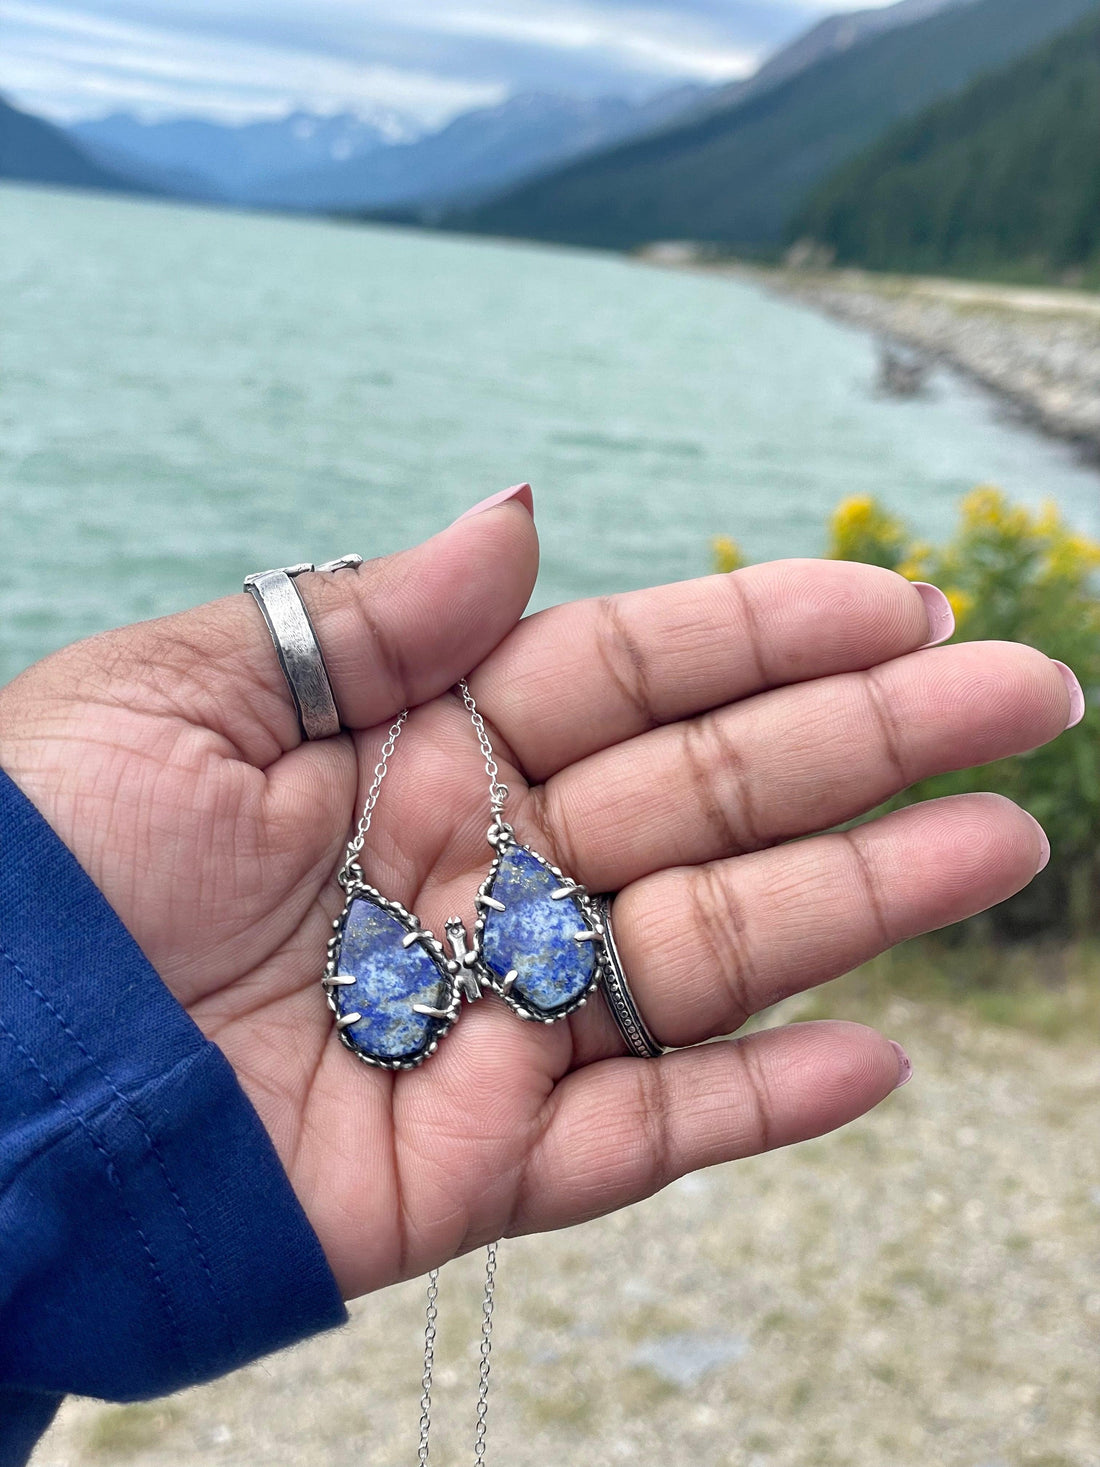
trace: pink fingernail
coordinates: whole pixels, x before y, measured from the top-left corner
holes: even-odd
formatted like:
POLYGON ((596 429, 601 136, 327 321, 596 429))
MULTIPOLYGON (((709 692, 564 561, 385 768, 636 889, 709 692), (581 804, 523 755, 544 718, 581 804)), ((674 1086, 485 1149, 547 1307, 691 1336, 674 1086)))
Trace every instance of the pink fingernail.
POLYGON ((1086 707, 1084 694, 1080 683, 1073 671, 1064 663, 1056 659, 1051 659, 1061 674, 1065 683, 1070 700, 1070 713, 1066 728, 1072 728, 1081 722, 1085 715, 1086 707))
POLYGON ((1042 872, 1049 863, 1051 856, 1051 845, 1045 830, 1035 817, 1028 814, 1038 832, 1039 840, 1039 860, 1036 870, 1036 874, 1042 872))
POLYGON ((455 522, 480 514, 505 503, 515 500, 522 504, 533 519, 533 495, 529 483, 521 483, 501 491, 486 498, 465 511, 455 522))
POLYGON ((898 1079, 894 1089, 903 1087, 910 1081, 913 1075, 913 1068, 910 1060, 903 1048, 895 1041, 891 1040, 890 1043, 898 1058, 898 1079))
POLYGON ((945 594, 937 587, 929 583, 913 582, 912 584, 920 596, 924 604, 931 637, 921 646, 930 647, 943 643, 953 635, 956 626, 954 614, 949 601, 945 594))

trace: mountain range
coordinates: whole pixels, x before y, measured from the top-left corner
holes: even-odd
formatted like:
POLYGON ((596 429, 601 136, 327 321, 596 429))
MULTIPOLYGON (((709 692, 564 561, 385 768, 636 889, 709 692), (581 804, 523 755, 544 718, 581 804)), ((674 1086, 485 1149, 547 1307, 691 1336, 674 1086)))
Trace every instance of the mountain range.
POLYGON ((638 104, 619 97, 588 99, 533 93, 514 96, 498 105, 465 113, 436 133, 344 162, 271 179, 255 193, 255 201, 273 207, 337 211, 414 206, 420 211, 433 211, 493 193, 527 175, 658 126, 693 103, 702 89, 685 85, 638 104))
POLYGON ((122 191, 141 191, 141 186, 134 179, 94 161, 58 127, 12 106, 0 97, 0 178, 83 188, 122 191))
POLYGON ((778 51, 748 78, 713 88, 709 91, 703 111, 710 112, 721 111, 781 84, 832 56, 845 52, 866 39, 922 20, 942 10, 965 3, 969 0, 896 0, 893 4, 861 11, 849 11, 825 17, 778 51))
POLYGON ((733 251, 775 254, 799 235, 827 244, 841 261, 892 269, 1044 274, 1100 268, 1100 0, 902 0, 894 5, 826 18, 779 52, 748 80, 713 88, 679 87, 642 103, 527 93, 464 114, 427 134, 397 113, 316 115, 304 112, 236 127, 193 117, 148 124, 124 113, 76 124, 67 131, 0 102, 0 177, 284 209, 437 224, 445 228, 617 248, 659 240, 709 241, 733 251))
MULTIPOLYGON (((678 87, 638 104, 619 97, 592 99, 528 92, 460 116, 438 131, 426 133, 409 118, 388 110, 320 116, 299 110, 281 118, 234 125, 192 116, 150 122, 122 112, 70 124, 67 135, 77 151, 66 166, 57 161, 48 180, 92 187, 134 187, 186 198, 299 210, 408 212, 414 217, 435 220, 444 209, 468 208, 527 179, 687 119, 704 117, 763 94, 882 33, 971 0, 900 0, 893 5, 827 18, 775 53, 752 78, 723 87, 678 87)), ((40 149, 23 150, 23 133, 9 129, 8 158, 19 156, 20 177, 35 177, 40 149)))
POLYGON ((230 126, 195 117, 146 123, 124 113, 74 124, 71 135, 99 164, 181 195, 260 207, 331 212, 410 206, 426 209, 473 200, 502 188, 522 177, 659 125, 693 104, 703 89, 684 85, 641 104, 616 97, 589 99, 534 93, 516 95, 498 105, 469 111, 435 132, 422 136, 408 118, 364 118, 348 113, 322 117, 298 111, 282 119, 230 126))
POLYGON ((772 86, 735 95, 732 102, 527 181, 480 206, 452 212, 443 222, 456 229, 621 249, 660 239, 686 239, 757 251, 778 248, 799 208, 825 178, 900 121, 958 90, 980 74, 1001 68, 1095 9, 1095 0, 957 0, 910 11, 906 23, 866 31, 847 46, 836 45, 840 22, 831 23, 817 59, 772 86))
POLYGON ((124 112, 73 123, 68 130, 75 141, 100 164, 184 194, 246 204, 275 177, 345 166, 353 160, 414 140, 421 131, 410 118, 386 110, 367 117, 347 112, 322 116, 298 110, 279 118, 231 126, 198 116, 146 121, 124 112))

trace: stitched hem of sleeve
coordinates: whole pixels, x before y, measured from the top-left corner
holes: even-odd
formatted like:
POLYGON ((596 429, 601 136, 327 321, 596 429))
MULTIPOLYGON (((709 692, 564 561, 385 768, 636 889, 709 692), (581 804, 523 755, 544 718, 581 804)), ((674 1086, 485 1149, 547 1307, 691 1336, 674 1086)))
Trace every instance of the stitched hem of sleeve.
POLYGON ((16 1085, 0 1088, 0 1161, 11 1181, 0 1199, 0 1272, 12 1285, 0 1298, 0 1385, 128 1399, 160 1394, 216 1375, 346 1319, 336 1282, 266 1133, 220 1050, 206 1040, 170 994, 88 876, 12 782, 0 772, 0 822, 5 832, 5 859, 0 868, 0 926, 9 974, 0 991, 0 1017, 25 1058, 16 1085), (59 1105, 73 1117, 55 1146, 59 1105), (9 1259, 4 1240, 18 1237, 24 1245, 9 1259))

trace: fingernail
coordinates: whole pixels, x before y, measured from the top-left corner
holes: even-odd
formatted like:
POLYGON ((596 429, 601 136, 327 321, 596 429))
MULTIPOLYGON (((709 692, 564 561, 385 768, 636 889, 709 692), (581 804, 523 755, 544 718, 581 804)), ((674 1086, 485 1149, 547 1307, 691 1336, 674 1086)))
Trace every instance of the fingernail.
POLYGON ((924 604, 931 637, 921 646, 930 647, 938 645, 949 639, 955 631, 955 618, 949 600, 939 588, 929 583, 912 582, 924 604))
POLYGON ((516 499, 533 517, 533 497, 531 487, 528 483, 521 483, 487 497, 464 512, 455 522, 474 516, 516 499))
POLYGON ((911 1080, 913 1073, 913 1068, 910 1060, 903 1048, 895 1041, 891 1040, 890 1043, 898 1058, 898 1079, 894 1089, 903 1087, 911 1080))
POLYGON ((1071 728, 1080 723, 1085 714, 1086 708, 1084 694, 1080 683, 1073 671, 1064 663, 1056 659, 1051 659, 1061 674, 1065 683, 1070 700, 1070 713, 1066 728, 1071 728))
POLYGON ((1036 874, 1042 872, 1049 863, 1051 856, 1051 847, 1049 839, 1042 825, 1028 812, 1024 813, 1028 813, 1039 835, 1040 851, 1038 864, 1036 868, 1036 874))

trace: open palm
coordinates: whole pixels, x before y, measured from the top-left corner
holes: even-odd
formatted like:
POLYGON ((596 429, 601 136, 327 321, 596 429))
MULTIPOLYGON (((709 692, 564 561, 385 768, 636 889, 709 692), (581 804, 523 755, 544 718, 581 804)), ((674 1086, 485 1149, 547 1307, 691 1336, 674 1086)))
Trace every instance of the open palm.
POLYGON ((318 978, 342 893, 332 878, 394 714, 414 707, 391 764, 362 861, 367 879, 438 932, 453 912, 473 921, 473 898, 489 864, 487 779, 468 717, 450 687, 467 672, 497 749, 516 833, 594 891, 616 890, 615 932, 640 1008, 663 1043, 686 1047, 735 1031, 750 1014, 788 993, 828 980, 893 942, 999 902, 1031 879, 1043 860, 1044 839, 1032 819, 998 796, 971 796, 915 807, 846 832, 820 835, 930 772, 993 760, 1051 739, 1069 722, 1072 698, 1061 670, 1036 650, 1002 643, 918 651, 931 635, 926 601, 900 578, 872 567, 792 561, 520 618, 538 558, 532 519, 517 501, 464 520, 420 548, 350 571, 301 578, 349 735, 303 745, 262 618, 245 595, 89 640, 41 662, 0 693, 0 759, 110 900, 172 992, 228 1057, 273 1141, 347 1296, 383 1285, 506 1233, 563 1226, 642 1198, 684 1171, 811 1136, 850 1120, 885 1097, 908 1072, 891 1042, 855 1024, 806 1023, 642 1061, 629 1058, 599 998, 555 1026, 523 1023, 493 996, 472 1004, 426 1066, 397 1075, 365 1067, 336 1042, 318 978))

